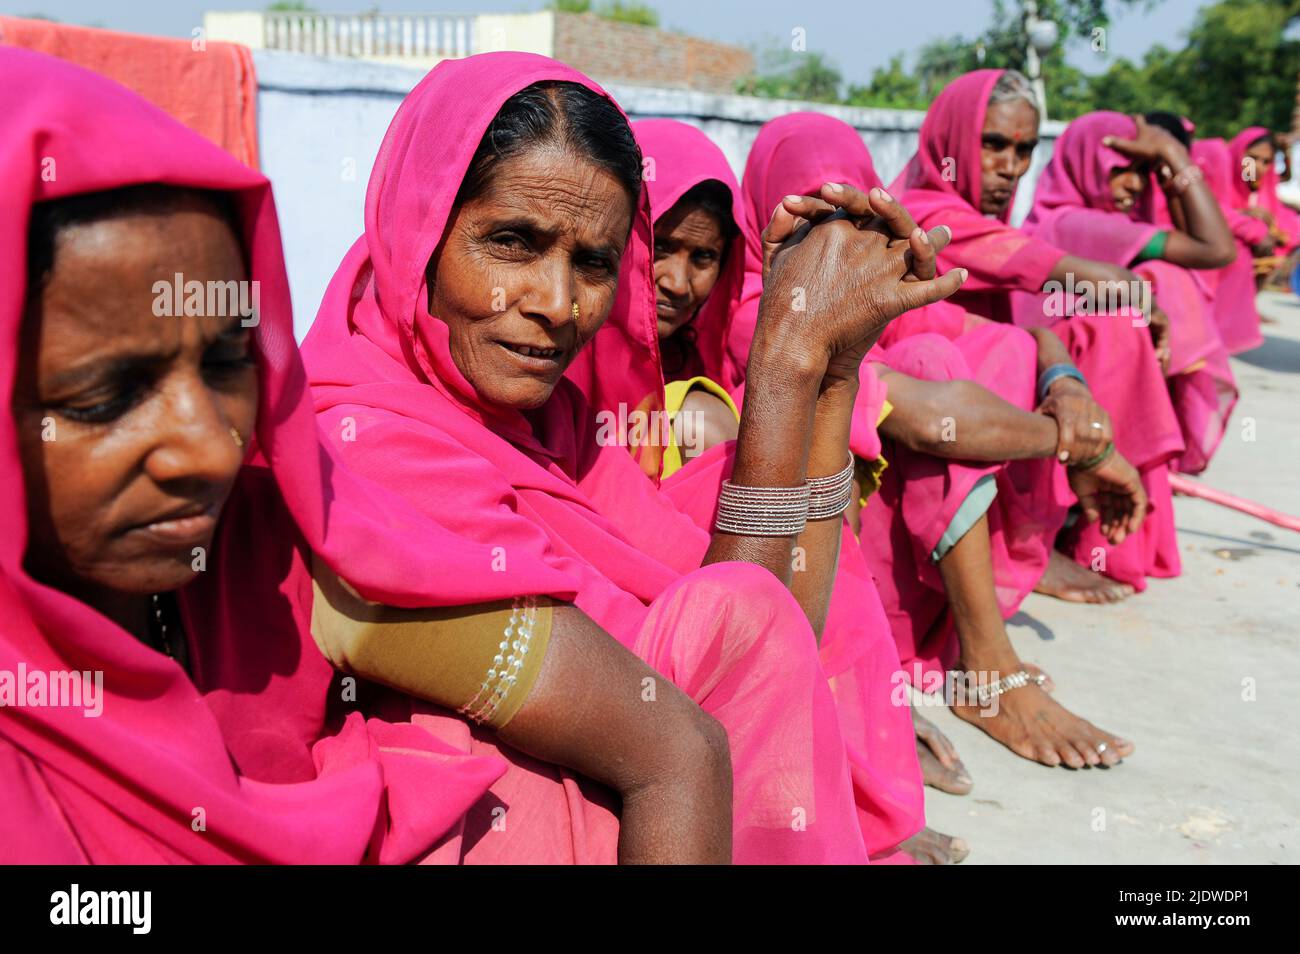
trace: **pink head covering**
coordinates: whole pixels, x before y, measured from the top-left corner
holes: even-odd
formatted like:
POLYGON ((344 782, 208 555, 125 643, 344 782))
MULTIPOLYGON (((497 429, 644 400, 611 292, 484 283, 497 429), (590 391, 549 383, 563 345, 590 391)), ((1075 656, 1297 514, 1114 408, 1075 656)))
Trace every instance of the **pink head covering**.
MULTIPOLYGON (((447 325, 428 314, 425 268, 441 235, 474 149, 504 101, 519 90, 541 81, 571 81, 604 93, 577 72, 541 56, 501 52, 468 58, 456 70, 435 69, 407 96, 385 136, 372 175, 365 206, 365 234, 347 255, 333 283, 338 284, 344 272, 353 274, 357 296, 350 321, 404 361, 471 416, 528 442, 532 429, 521 413, 483 403, 450 357, 447 325), (494 99, 477 104, 475 124, 457 122, 455 137, 431 123, 430 116, 443 114, 441 98, 465 88, 493 88, 494 99), (519 84, 498 82, 503 73, 519 84)), ((595 407, 617 408, 620 403, 649 410, 662 401, 654 298, 643 294, 650 280, 650 227, 647 201, 643 195, 621 265, 618 299, 605 328, 577 357, 567 373, 595 407)), ((657 474, 657 456, 646 467, 657 474)))
MULTIPOLYGON (((982 188, 981 143, 988 101, 993 89, 1005 71, 998 69, 983 69, 967 73, 948 84, 928 108, 919 135, 918 150, 891 188, 897 197, 905 190, 908 194, 907 206, 917 220, 940 212, 943 208, 961 205, 977 210, 981 208, 982 188)), ((1005 223, 1009 218, 1011 202, 1000 220, 1005 223)))
MULTIPOLYGON (((881 185, 869 151, 857 131, 841 120, 821 113, 802 112, 783 115, 763 125, 748 155, 742 186, 747 246, 744 295, 733 321, 729 339, 730 353, 746 355, 755 330, 762 289, 761 234, 783 196, 817 194, 825 182, 844 182, 864 192, 881 185)), ((850 443, 854 453, 870 461, 880 455, 880 441, 875 425, 887 391, 867 362, 863 363, 850 443)))
POLYGON ((366 230, 339 266, 303 348, 319 413, 332 421, 354 415, 357 404, 373 410, 374 435, 385 434, 390 422, 410 421, 387 439, 369 437, 358 422, 357 467, 368 468, 391 457, 383 478, 410 500, 426 498, 429 486, 456 487, 459 506, 447 518, 468 537, 498 542, 510 552, 509 561, 536 559, 561 575, 562 585, 542 592, 578 594, 578 602, 613 633, 619 613, 643 614, 609 578, 648 600, 704 554, 708 537, 658 499, 650 482, 627 479, 624 463, 636 470, 625 448, 597 441, 597 412, 624 404, 626 413, 662 407, 663 379, 658 355, 651 268, 652 232, 648 197, 643 190, 620 270, 619 292, 611 314, 542 407, 527 414, 483 401, 456 367, 449 351, 447 325, 426 311, 425 266, 448 226, 453 204, 480 138, 507 99, 530 84, 566 80, 607 95, 583 75, 551 59, 524 53, 491 53, 439 64, 404 100, 385 137, 367 189, 366 230), (625 491, 643 494, 642 505, 661 512, 656 533, 648 533, 650 520, 630 501, 617 507, 618 528, 600 513, 602 498, 625 491), (586 559, 578 562, 563 554, 522 512, 556 528, 586 559), (417 438, 447 445, 439 451, 403 449, 404 441, 417 438), (674 522, 693 541, 690 547, 666 545, 674 522), (646 540, 643 553, 620 530, 646 540), (594 572, 586 561, 600 565, 610 576, 594 572), (454 120, 458 135, 443 135, 454 120))
POLYGON ((748 251, 744 225, 744 209, 740 197, 740 188, 722 151, 700 129, 672 119, 647 119, 633 123, 632 128, 642 149, 647 171, 646 184, 654 221, 669 211, 686 192, 705 181, 715 180, 727 187, 732 200, 731 212, 738 231, 727 251, 723 270, 714 288, 691 322, 697 335, 696 344, 706 375, 730 390, 739 383, 744 374, 728 357, 725 346, 732 315, 740 299, 748 251))
POLYGON ((1255 168, 1254 172, 1258 186, 1258 190, 1251 190, 1246 174, 1246 154, 1248 149, 1258 141, 1265 138, 1272 139, 1272 132, 1265 127, 1253 126, 1242 130, 1228 142, 1231 160, 1235 170, 1232 182, 1237 208, 1245 208, 1252 204, 1252 195, 1258 193, 1261 204, 1268 202, 1271 196, 1275 198, 1277 174, 1275 166, 1271 163, 1265 168, 1255 168))
POLYGON ((1120 213, 1114 207, 1108 179, 1115 170, 1129 166, 1133 160, 1102 143, 1107 136, 1131 139, 1137 134, 1134 119, 1121 113, 1102 111, 1087 114, 1071 122, 1057 143, 1051 160, 1038 181, 1033 207, 1022 229, 1071 254, 1127 266, 1156 232, 1149 189, 1130 213, 1120 213))
POLYGON ((0 48, 1 163, 8 186, 0 194, 0 258, 7 278, 0 286, 0 393, 12 393, 26 289, 27 224, 35 202, 151 182, 228 192, 236 199, 251 278, 260 283, 261 309, 254 341, 259 361, 259 410, 254 447, 222 515, 206 572, 179 593, 195 677, 79 600, 35 581, 25 572, 26 500, 12 415, 0 415, 3 524, 11 528, 0 541, 0 671, 102 671, 104 699, 99 719, 72 708, 0 708, 0 758, 19 767, 0 781, 0 858, 43 861, 354 862, 367 858, 403 862, 429 850, 502 772, 497 760, 465 757, 412 724, 391 725, 350 713, 339 735, 322 740, 332 671, 315 649, 300 607, 288 608, 288 597, 301 593, 312 551, 374 599, 433 586, 419 563, 427 549, 458 545, 377 488, 362 485, 321 445, 303 369, 294 344, 288 287, 268 181, 114 82, 44 55, 0 48), (205 810, 207 831, 194 830, 195 808, 205 810))
POLYGON ((947 268, 964 267, 969 275, 952 302, 986 317, 1011 320, 1007 293, 1013 290, 1039 292, 1064 252, 1041 240, 1034 239, 1008 224, 1015 195, 999 218, 982 215, 982 136, 990 94, 1005 71, 991 69, 969 72, 950 83, 930 105, 920 131, 917 152, 889 189, 926 230, 946 224, 952 232, 952 240, 940 255, 940 263, 947 268))

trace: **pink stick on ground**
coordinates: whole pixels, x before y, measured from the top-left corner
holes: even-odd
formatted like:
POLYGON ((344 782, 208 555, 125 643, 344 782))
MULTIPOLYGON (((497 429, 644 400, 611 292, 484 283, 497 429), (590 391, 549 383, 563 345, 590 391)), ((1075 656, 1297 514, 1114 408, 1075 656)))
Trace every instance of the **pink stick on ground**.
POLYGON ((1259 504, 1202 485, 1182 475, 1170 473, 1169 478, 1170 487, 1177 493, 1200 498, 1253 516, 1289 530, 1300 532, 1300 518, 1279 512, 1259 504))

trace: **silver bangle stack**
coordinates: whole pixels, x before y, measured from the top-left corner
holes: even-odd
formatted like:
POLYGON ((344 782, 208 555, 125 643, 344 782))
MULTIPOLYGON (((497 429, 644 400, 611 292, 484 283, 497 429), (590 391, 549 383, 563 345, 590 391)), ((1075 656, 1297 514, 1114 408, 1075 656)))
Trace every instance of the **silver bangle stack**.
POLYGON ((718 531, 747 536, 798 536, 809 521, 836 518, 846 510, 852 498, 854 463, 851 452, 848 464, 842 472, 826 477, 814 478, 797 487, 753 487, 733 484, 730 480, 723 480, 714 527, 718 531))
POLYGON ((1031 683, 1038 686, 1044 685, 1047 676, 1040 674, 1031 676, 1026 670, 1020 670, 994 682, 977 688, 977 697, 981 706, 986 706, 995 698, 1013 689, 1020 688, 1031 683))
POLYGON ((836 474, 824 477, 809 479, 810 495, 807 517, 809 521, 838 518, 848 507, 852 500, 854 469, 854 457, 850 451, 846 467, 836 474))
POLYGON ((804 528, 807 517, 810 488, 807 482, 798 487, 753 487, 733 484, 727 479, 722 483, 714 529, 724 532, 747 536, 797 536, 804 528))

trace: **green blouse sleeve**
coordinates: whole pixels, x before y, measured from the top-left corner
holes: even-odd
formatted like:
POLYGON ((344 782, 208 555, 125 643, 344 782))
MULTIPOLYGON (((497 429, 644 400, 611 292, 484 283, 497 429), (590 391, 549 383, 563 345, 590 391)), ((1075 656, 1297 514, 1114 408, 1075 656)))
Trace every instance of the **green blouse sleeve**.
POLYGON ((1168 236, 1166 231, 1161 230, 1154 233, 1147 243, 1137 254, 1131 264, 1137 264, 1144 261, 1153 260, 1159 260, 1163 258, 1168 236))

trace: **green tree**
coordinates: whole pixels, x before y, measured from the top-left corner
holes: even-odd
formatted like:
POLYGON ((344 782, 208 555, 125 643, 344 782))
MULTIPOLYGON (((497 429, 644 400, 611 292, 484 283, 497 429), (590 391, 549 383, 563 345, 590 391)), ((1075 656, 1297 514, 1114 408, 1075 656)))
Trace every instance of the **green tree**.
POLYGON ((763 71, 737 82, 737 91, 743 94, 763 97, 793 99, 830 103, 841 102, 840 90, 843 82, 841 74, 819 53, 796 52, 782 47, 772 47, 760 56, 763 63, 763 71))
POLYGON ((623 2, 623 0, 609 0, 594 8, 590 0, 552 0, 547 5, 547 9, 559 12, 579 14, 592 13, 609 20, 653 27, 659 27, 660 17, 657 11, 647 4, 636 2, 623 2))

